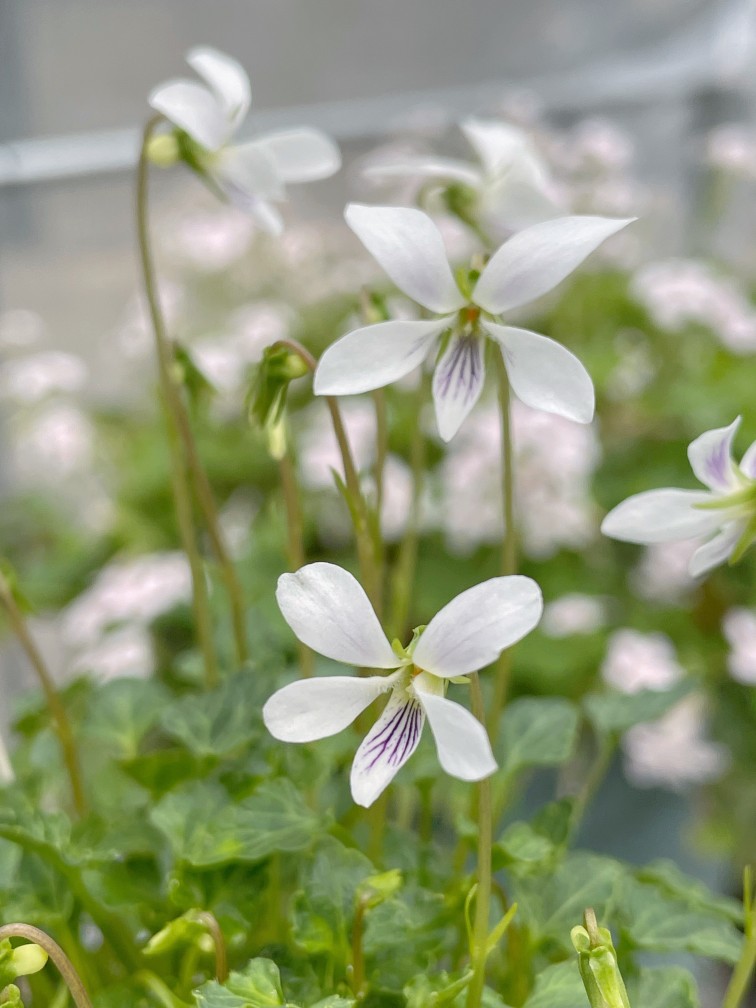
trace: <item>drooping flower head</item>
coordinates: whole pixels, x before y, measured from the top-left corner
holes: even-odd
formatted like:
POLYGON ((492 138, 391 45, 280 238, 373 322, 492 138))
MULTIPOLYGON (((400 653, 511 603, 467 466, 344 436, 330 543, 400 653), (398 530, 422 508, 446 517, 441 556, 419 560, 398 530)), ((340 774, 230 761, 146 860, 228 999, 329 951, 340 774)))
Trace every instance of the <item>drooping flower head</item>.
POLYGON ((438 186, 442 188, 446 205, 464 219, 470 213, 479 218, 487 230, 501 237, 532 224, 561 215, 565 208, 550 173, 533 140, 523 129, 500 120, 485 120, 471 118, 460 123, 461 130, 476 155, 475 162, 440 156, 408 155, 370 165, 363 173, 367 179, 380 182, 395 179, 408 179, 416 182, 418 188, 438 186))
POLYGON ((366 807, 373 803, 416 750, 426 718, 433 734, 441 766, 448 773, 467 782, 484 779, 497 769, 485 728, 465 707, 445 697, 448 683, 490 665, 501 652, 533 629, 542 615, 542 596, 535 582, 523 576, 498 577, 472 587, 447 604, 424 628, 417 630, 408 646, 390 645, 363 589, 350 573, 330 563, 314 563, 278 579, 277 599, 285 619, 301 641, 324 656, 357 667, 388 670, 388 675, 318 677, 294 682, 277 691, 263 707, 263 719, 270 733, 281 741, 303 743, 331 736, 343 730, 380 695, 390 693, 384 710, 357 750, 350 774, 354 802, 366 807))
POLYGON ((341 160, 338 148, 328 136, 316 129, 300 128, 270 133, 240 145, 231 143, 246 117, 252 99, 248 75, 236 60, 209 47, 196 47, 187 52, 186 61, 203 81, 173 79, 155 88, 149 96, 149 105, 176 127, 180 156, 230 202, 252 215, 260 227, 276 235, 282 230, 281 216, 273 204, 284 199, 286 183, 308 182, 328 177, 339 169, 341 160))
POLYGON ((740 422, 739 416, 730 426, 705 432, 689 445, 688 456, 694 474, 708 489, 704 491, 669 488, 648 491, 632 496, 610 511, 601 525, 604 534, 613 538, 634 543, 649 544, 702 538, 706 540, 691 556, 689 571, 692 577, 703 575, 729 558, 734 563, 756 539, 756 441, 751 445, 738 466, 732 458, 732 443, 740 422))
POLYGON ((631 222, 597 217, 564 217, 537 224, 511 237, 493 255, 479 276, 473 269, 458 283, 448 261, 440 232, 430 217, 418 209, 349 205, 345 220, 393 281, 406 294, 437 317, 430 320, 382 322, 352 331, 330 346, 321 359, 313 381, 316 395, 357 394, 385 386, 413 371, 441 340, 441 349, 432 385, 439 433, 446 442, 452 438, 481 395, 485 376, 484 352, 487 337, 492 339, 502 354, 513 392, 526 404, 585 424, 591 421, 595 409, 592 380, 576 357, 555 341, 524 329, 502 325, 494 320, 550 291, 576 268, 601 242, 631 222))

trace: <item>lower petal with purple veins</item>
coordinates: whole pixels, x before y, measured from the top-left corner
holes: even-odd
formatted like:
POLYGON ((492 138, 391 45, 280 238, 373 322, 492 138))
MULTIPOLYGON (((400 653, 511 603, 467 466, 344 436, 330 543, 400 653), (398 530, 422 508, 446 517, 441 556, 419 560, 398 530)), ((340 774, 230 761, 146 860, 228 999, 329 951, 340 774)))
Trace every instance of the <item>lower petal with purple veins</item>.
POLYGON ((414 752, 419 742, 425 718, 421 705, 402 688, 393 692, 382 714, 359 747, 353 762, 350 781, 354 802, 367 808, 375 801, 414 752))
POLYGON ((444 441, 450 441, 477 401, 483 389, 485 374, 483 353, 484 343, 479 335, 462 335, 454 334, 436 367, 433 382, 433 395, 439 432, 444 441))

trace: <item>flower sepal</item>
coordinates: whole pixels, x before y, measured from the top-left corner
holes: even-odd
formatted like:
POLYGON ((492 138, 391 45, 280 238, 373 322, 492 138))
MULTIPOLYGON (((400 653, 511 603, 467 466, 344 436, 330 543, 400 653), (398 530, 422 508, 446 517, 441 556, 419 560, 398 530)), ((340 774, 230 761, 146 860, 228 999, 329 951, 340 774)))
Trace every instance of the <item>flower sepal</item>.
POLYGON ((584 926, 575 926, 571 932, 571 939, 578 956, 578 967, 592 1008, 631 1008, 624 982, 618 966, 617 957, 609 930, 598 926, 594 911, 589 907, 584 914, 584 926))

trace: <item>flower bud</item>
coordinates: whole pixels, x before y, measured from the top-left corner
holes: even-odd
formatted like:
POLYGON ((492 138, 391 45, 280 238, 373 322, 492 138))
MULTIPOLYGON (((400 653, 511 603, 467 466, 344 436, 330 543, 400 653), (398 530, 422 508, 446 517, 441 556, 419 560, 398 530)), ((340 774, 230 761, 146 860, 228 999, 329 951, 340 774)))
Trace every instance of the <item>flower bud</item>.
POLYGON ((598 927, 595 915, 592 909, 587 909, 584 916, 584 926, 577 926, 572 929, 571 936, 572 943, 578 955, 578 967, 592 1008, 630 1008, 627 992, 618 965, 616 953, 612 943, 611 933, 608 929, 598 927))
POLYGON ((180 144, 174 132, 160 134, 150 137, 146 149, 146 157, 155 167, 166 168, 171 167, 181 159, 180 144))
POLYGON ((306 374, 308 370, 307 364, 300 355, 287 346, 274 344, 265 350, 247 397, 248 408, 250 421, 266 433, 269 444, 269 450, 274 458, 281 458, 286 449, 285 430, 282 423, 289 383, 306 374))

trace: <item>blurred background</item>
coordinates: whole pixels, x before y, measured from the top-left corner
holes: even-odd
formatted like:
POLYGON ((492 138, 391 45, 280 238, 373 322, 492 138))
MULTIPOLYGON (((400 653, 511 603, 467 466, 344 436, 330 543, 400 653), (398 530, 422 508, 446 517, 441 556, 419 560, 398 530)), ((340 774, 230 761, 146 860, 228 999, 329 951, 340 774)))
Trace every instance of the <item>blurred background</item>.
MULTIPOLYGON (((556 333, 565 311, 580 333, 579 351, 600 388, 600 432, 537 420, 523 408, 514 417, 521 448, 524 552, 553 604, 540 647, 528 655, 533 678, 521 690, 578 696, 597 676, 617 688, 667 687, 687 675, 695 676, 701 693, 656 734, 636 734, 587 828, 594 845, 639 860, 664 853, 726 888, 754 849, 747 825, 756 804, 752 775, 756 640, 752 573, 724 574, 705 590, 686 580, 684 552, 619 551, 595 541, 599 514, 631 492, 687 479, 686 442, 751 406, 743 428, 756 437, 750 364, 755 351, 756 13, 752 0, 415 0, 89 0, 0 0, 0 489, 3 494, 0 547, 20 569, 37 609, 52 614, 35 626, 59 676, 148 674, 158 660, 145 633, 152 619, 187 597, 187 572, 171 553, 151 567, 111 567, 96 599, 105 636, 86 633, 86 599, 99 565, 124 550, 158 553, 173 543, 148 446, 158 435, 146 404, 152 373, 150 338, 141 308, 134 248, 133 172, 149 89, 171 76, 187 75, 182 56, 191 45, 206 43, 237 56, 252 78, 253 108, 242 135, 305 123, 328 131, 341 145, 346 168, 330 180, 292 191, 285 236, 274 246, 238 214, 215 204, 197 180, 180 171, 156 173, 154 218, 168 319, 224 399, 214 412, 209 467, 224 501, 228 533, 242 554, 253 522, 266 533, 265 499, 276 482, 262 451, 239 435, 244 377, 266 344, 290 331, 309 335, 320 350, 353 321, 355 290, 376 276, 339 221, 346 200, 385 198, 361 174, 371 160, 409 151, 472 156, 455 125, 467 116, 501 117, 531 132, 575 210, 642 217, 632 237, 601 262, 611 279, 595 284, 589 274, 575 295, 541 313, 556 333), (557 438, 567 460, 561 484, 549 474, 550 449, 557 438), (623 827, 638 788, 644 796, 633 813, 634 835, 623 827), (727 806, 735 819, 718 832, 715 813, 727 806), (694 819, 701 827, 695 853, 687 839, 694 819)), ((496 436, 496 411, 484 405, 444 462, 434 446, 438 497, 429 509, 421 598, 454 591, 434 584, 445 548, 455 552, 463 579, 488 568, 499 529, 494 456, 475 448, 496 436)), ((342 517, 327 474, 334 448, 303 410, 301 476, 312 497, 313 548, 339 551, 342 517)), ((396 497, 383 517, 387 537, 399 537, 406 522, 406 437, 394 436, 396 497)), ((347 412, 357 453, 375 437, 358 402, 347 412)), ((2 690, 16 693, 23 665, 5 650, 2 690)), ((465 253, 470 239, 446 222, 449 245, 465 253)))

